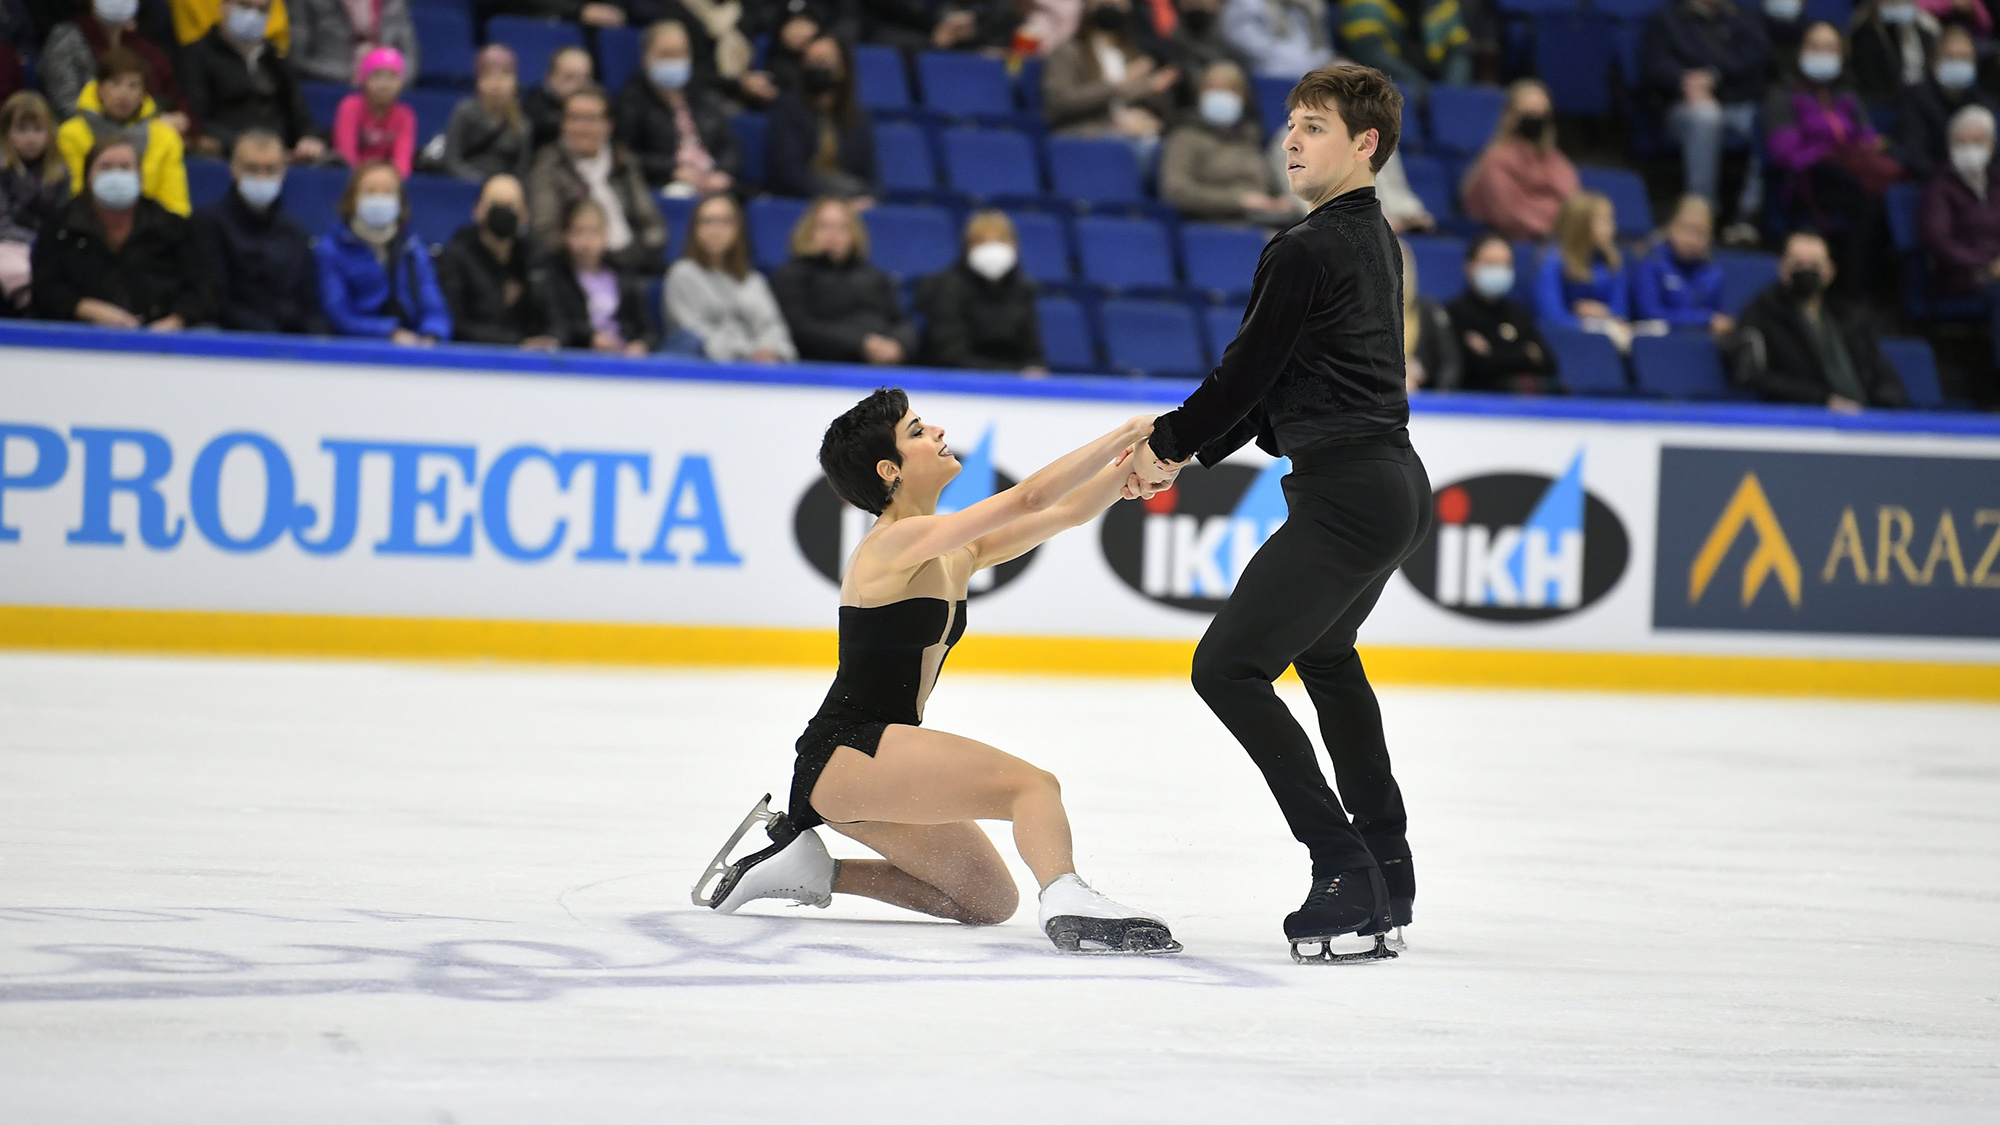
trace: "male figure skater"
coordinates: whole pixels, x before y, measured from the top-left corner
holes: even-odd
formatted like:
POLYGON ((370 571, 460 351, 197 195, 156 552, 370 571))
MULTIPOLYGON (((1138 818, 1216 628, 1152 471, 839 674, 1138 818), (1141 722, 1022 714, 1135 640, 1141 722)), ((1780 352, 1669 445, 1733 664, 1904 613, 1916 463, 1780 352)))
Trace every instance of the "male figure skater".
POLYGON ((1376 69, 1344 63, 1313 70, 1290 92, 1286 144, 1288 188, 1313 208, 1306 218, 1269 241, 1256 268, 1249 309, 1219 364, 1178 409, 1160 416, 1127 484, 1127 493, 1144 496, 1168 485, 1191 458, 1212 466, 1255 437, 1260 449, 1293 462, 1283 482, 1289 518, 1253 558, 1197 648, 1191 675, 1195 689, 1260 767, 1294 835, 1311 853, 1312 885, 1304 904, 1284 922, 1295 960, 1330 962, 1393 957, 1385 932, 1409 922, 1414 891, 1404 805, 1391 771, 1379 709, 1354 646, 1357 632, 1397 568, 1425 537, 1432 510, 1431 485, 1408 437, 1399 248, 1377 200, 1373 179, 1397 144, 1403 99, 1392 81, 1376 69), (1314 704, 1340 792, 1329 788, 1308 738, 1271 686, 1288 665, 1296 667, 1314 704), (1334 953, 1330 939, 1351 934, 1373 937, 1358 953, 1334 953))

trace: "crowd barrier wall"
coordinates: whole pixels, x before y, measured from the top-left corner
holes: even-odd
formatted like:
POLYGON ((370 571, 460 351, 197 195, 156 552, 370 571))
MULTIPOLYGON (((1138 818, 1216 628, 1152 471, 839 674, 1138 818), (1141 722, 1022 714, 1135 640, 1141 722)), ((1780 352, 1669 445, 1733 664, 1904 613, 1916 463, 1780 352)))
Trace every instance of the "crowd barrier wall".
MULTIPOLYGON (((46 326, 0 326, 0 645, 19 648, 831 666, 839 564, 869 521, 831 496, 814 461, 824 425, 874 384, 902 384, 924 418, 943 424, 965 467, 943 503, 963 507, 1137 413, 1171 407, 1189 384, 823 367, 765 368, 194 334, 174 338, 46 326)), ((1437 494, 1438 528, 1389 586, 1361 638, 1373 676, 1386 682, 2000 699, 2000 421, 1980 416, 1871 413, 1852 418, 1797 408, 1422 396, 1410 427, 1437 494)), ((1244 563, 1284 516, 1278 463, 1250 449, 1150 502, 1123 504, 977 583, 955 667, 1058 673, 1177 674, 1244 563)))

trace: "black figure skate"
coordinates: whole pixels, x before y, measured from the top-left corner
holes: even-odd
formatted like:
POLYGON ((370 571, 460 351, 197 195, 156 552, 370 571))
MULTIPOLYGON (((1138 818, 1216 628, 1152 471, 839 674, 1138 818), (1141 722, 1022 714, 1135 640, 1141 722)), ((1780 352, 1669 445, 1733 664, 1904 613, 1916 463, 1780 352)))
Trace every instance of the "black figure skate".
POLYGON ((1386 885, 1380 870, 1371 867, 1342 872, 1326 878, 1316 878, 1302 907, 1286 917, 1285 930, 1295 962, 1302 964, 1338 964, 1388 960, 1399 955, 1387 945, 1386 932, 1391 926, 1386 885), (1361 939, 1352 950, 1335 951, 1334 942, 1352 934, 1361 939))

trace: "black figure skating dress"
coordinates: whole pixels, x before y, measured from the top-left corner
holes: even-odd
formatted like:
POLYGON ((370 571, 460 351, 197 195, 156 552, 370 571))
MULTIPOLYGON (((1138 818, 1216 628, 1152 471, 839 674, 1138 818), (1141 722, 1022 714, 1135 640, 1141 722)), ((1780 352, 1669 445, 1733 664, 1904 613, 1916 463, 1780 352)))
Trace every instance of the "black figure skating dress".
POLYGON ((923 709, 950 650, 965 633, 966 601, 933 597, 913 597, 873 607, 842 605, 839 611, 839 668, 828 696, 796 744, 798 757, 787 815, 800 831, 825 822, 811 807, 810 794, 836 748, 846 745, 874 757, 883 729, 892 724, 921 725, 923 709))

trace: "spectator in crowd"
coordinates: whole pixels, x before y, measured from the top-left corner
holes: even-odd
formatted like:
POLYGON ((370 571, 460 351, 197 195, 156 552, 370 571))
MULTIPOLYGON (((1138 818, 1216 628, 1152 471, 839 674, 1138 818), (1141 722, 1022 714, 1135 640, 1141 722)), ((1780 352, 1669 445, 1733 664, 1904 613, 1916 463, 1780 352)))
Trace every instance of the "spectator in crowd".
POLYGON ((1030 375, 1047 374, 1034 284, 1019 268, 1018 237, 1012 221, 1001 211, 987 210, 972 214, 963 233, 965 251, 955 264, 924 281, 919 303, 926 316, 922 353, 926 362, 938 367, 1019 371, 1030 375))
POLYGON ((56 27, 45 42, 40 62, 40 72, 45 91, 60 117, 67 118, 79 112, 79 97, 92 78, 101 56, 111 49, 122 49, 143 61, 147 92, 164 122, 181 135, 190 131, 191 123, 169 50, 145 35, 139 27, 139 0, 91 0, 73 19, 56 27))
POLYGON ((495 14, 513 15, 580 25, 586 28, 623 27, 627 22, 627 13, 624 5, 606 0, 496 0, 489 6, 495 14))
POLYGON ((1472 81, 1471 34, 1456 0, 1338 0, 1337 29, 1348 59, 1380 70, 1411 91, 1420 102, 1425 100, 1432 81, 1461 86, 1472 81))
MULTIPOLYGON (((201 39, 222 20, 227 0, 167 0, 170 19, 166 22, 174 40, 183 45, 191 44, 201 39)), ((286 0, 271 0, 267 37, 275 43, 280 54, 290 50, 290 17, 286 0)))
POLYGON ((605 208, 585 196, 570 204, 560 223, 562 249, 536 274, 533 286, 537 318, 559 347, 636 357, 645 355, 657 348, 659 340, 646 312, 643 283, 631 271, 618 268, 607 256, 605 208))
POLYGON ((763 0, 764 8, 746 11, 745 21, 771 35, 764 65, 769 93, 764 97, 764 87, 742 86, 738 95, 753 105, 768 105, 783 91, 799 92, 802 87, 803 56, 806 49, 824 33, 836 33, 844 10, 818 0, 763 0))
POLYGON ((54 124, 51 108, 41 93, 21 90, 9 96, 0 107, 0 313, 17 312, 26 308, 31 297, 31 250, 40 232, 54 224, 71 197, 71 182, 66 162, 53 152, 54 124))
POLYGON ((876 189, 877 171, 871 122, 856 100, 851 54, 841 41, 825 36, 813 41, 804 51, 799 92, 784 91, 772 107, 769 124, 766 187, 775 194, 796 197, 834 196, 858 199, 871 197, 876 189))
POLYGON ((530 159, 543 148, 555 142, 562 132, 563 105, 570 95, 591 86, 594 74, 592 56, 581 47, 566 47, 552 53, 542 84, 529 91, 523 100, 523 109, 530 126, 530 159))
MULTIPOLYGON (((1222 0, 1180 0, 1177 24, 1172 33, 1158 42, 1158 58, 1179 73, 1179 79, 1174 92, 1176 105, 1184 110, 1194 108, 1199 100, 1198 79, 1215 63, 1232 62, 1247 74, 1250 69, 1248 59, 1224 36, 1221 24, 1222 0)), ((1267 131, 1278 128, 1280 122, 1260 122, 1267 131)), ((1250 117, 1257 117, 1253 106, 1250 117)))
POLYGON ((1542 337, 1533 311, 1510 297, 1516 283, 1513 250, 1503 235, 1488 231, 1470 241, 1465 265, 1466 289, 1447 306, 1454 334, 1463 347, 1463 372, 1461 384, 1466 389, 1531 394, 1559 392, 1555 358, 1542 337))
POLYGON ((355 169, 340 200, 335 223, 315 244, 321 299, 332 328, 339 335, 385 339, 402 346, 427 346, 452 337, 452 322, 426 249, 408 230, 409 207, 401 173, 388 162, 370 162, 355 169))
POLYGON ((1622 255, 1616 243, 1616 219, 1610 199, 1594 191, 1580 191, 1565 201, 1557 225, 1554 245, 1544 254, 1536 290, 1537 315, 1546 324, 1609 336, 1622 352, 1629 350, 1632 332, 1628 281, 1622 255))
POLYGON ((208 293, 206 303, 216 325, 230 330, 325 335, 331 331, 317 289, 317 267, 305 227, 279 206, 287 165, 287 147, 278 135, 257 128, 239 134, 230 161, 233 190, 195 212, 191 224, 192 237, 208 293))
POLYGON ((1789 60, 1795 57, 1807 23, 1804 14, 1805 0, 1761 0, 1764 30, 1772 51, 1766 74, 1767 79, 1783 80, 1789 60))
POLYGON ((899 305, 894 279, 868 262, 868 238, 852 205, 838 198, 824 197, 815 201, 801 218, 791 235, 791 258, 774 273, 770 283, 802 359, 892 365, 903 364, 915 352, 916 332, 899 305))
POLYGON ((1490 141, 1463 179, 1462 193, 1466 215, 1511 239, 1545 240, 1552 232, 1564 202, 1581 188, 1575 166, 1557 147, 1552 105, 1547 89, 1539 80, 1519 79, 1509 87, 1507 104, 1490 141))
POLYGON ((1756 115, 1768 88, 1771 53, 1762 17, 1727 0, 1672 0, 1648 17, 1643 36, 1640 68, 1649 97, 1664 110, 1664 125, 1682 146, 1685 191, 1707 198, 1712 209, 1719 209, 1722 154, 1727 140, 1746 141, 1750 152, 1732 220, 1723 235, 1731 245, 1755 245, 1759 236, 1754 222, 1762 203, 1762 173, 1756 115))
POLYGON ((1142 158, 1148 161, 1173 110, 1172 93, 1181 76, 1173 67, 1160 67, 1135 44, 1129 0, 1091 0, 1085 30, 1049 55, 1043 73, 1044 114, 1052 131, 1063 135, 1120 137, 1134 143, 1142 158))
POLYGON ((1085 0, 1027 0, 1023 21, 1018 33, 1022 42, 1031 45, 1031 49, 1045 56, 1073 39, 1083 27, 1085 0))
POLYGON ((1223 19, 1224 35, 1249 61, 1256 76, 1294 80, 1313 69, 1336 61, 1330 38, 1327 0, 1225 0, 1223 19))
POLYGON ((1860 308, 1836 304, 1828 292, 1836 270, 1825 239, 1815 232, 1799 231, 1789 235, 1779 267, 1779 280, 1752 299, 1740 319, 1745 332, 1754 332, 1762 340, 1762 362, 1751 364, 1741 375, 1764 400, 1825 405, 1839 412, 1858 413, 1864 405, 1907 406, 1908 397, 1895 370, 1881 351, 1878 337, 1860 308))
POLYGON ((1160 198, 1190 219, 1287 224, 1297 219, 1294 203, 1266 157, 1257 125, 1249 113, 1249 83, 1243 71, 1232 62, 1215 63, 1202 76, 1198 111, 1173 129, 1164 145, 1159 172, 1160 198))
POLYGON ((446 173, 462 180, 483 182, 496 175, 524 173, 531 155, 529 125, 519 100, 515 52, 502 43, 492 43, 481 49, 475 57, 475 93, 456 104, 446 130, 442 164, 446 173))
POLYGON ((86 191, 74 198, 53 222, 45 226, 32 251, 33 307, 39 319, 80 321, 107 327, 176 331, 203 319, 202 291, 187 220, 142 195, 139 152, 125 135, 112 135, 97 145, 84 162, 86 191))
POLYGON ((378 48, 392 48, 400 54, 409 74, 419 70, 418 42, 405 0, 290 0, 292 21, 291 46, 286 60, 301 78, 331 83, 344 83, 354 73, 355 61, 366 57, 378 48))
POLYGON ((1967 27, 1976 37, 1991 38, 1993 22, 1985 0, 1918 0, 1918 6, 1942 25, 1957 25, 1967 27))
POLYGON ((682 258, 667 271, 664 295, 666 318, 702 339, 704 354, 713 361, 795 362, 799 354, 767 279, 751 267, 748 236, 742 210, 734 198, 721 193, 704 199, 693 212, 682 258))
POLYGON ((908 53, 930 50, 984 50, 1005 48, 1022 20, 1012 0, 948 0, 933 5, 922 0, 859 0, 860 29, 862 41, 896 47, 908 53))
POLYGON ((649 186, 673 196, 695 196, 727 191, 733 187, 740 162, 734 132, 723 111, 694 79, 694 66, 687 29, 677 21, 662 21, 647 29, 641 70, 634 74, 617 100, 615 141, 636 160, 649 186))
MULTIPOLYGON (((1376 176, 1376 193, 1384 216, 1393 230, 1399 233, 1427 233, 1435 230, 1437 221, 1410 185, 1401 157, 1401 151, 1392 153, 1376 176)), ((1277 140, 1282 153, 1283 134, 1279 133, 1277 140)), ((1305 202, 1294 199, 1295 206, 1303 208, 1305 202)))
POLYGON ((1445 390, 1458 388, 1463 376, 1462 351, 1449 315, 1443 307, 1420 292, 1416 263, 1407 243, 1398 239, 1404 266, 1403 293, 1403 321, 1406 364, 1406 390, 1413 393, 1422 388, 1445 390))
POLYGON ((435 266, 439 285, 449 312, 455 341, 545 349, 555 346, 555 340, 541 332, 531 291, 530 248, 526 227, 527 208, 524 189, 516 177, 503 171, 488 178, 483 184, 469 224, 460 227, 441 251, 435 266))
MULTIPOLYGON (((2000 326, 2000 191, 1996 191, 1993 160, 1995 145, 1995 114, 1976 103, 1959 109, 1949 123, 1949 157, 1933 174, 1925 188, 1919 210, 1919 235, 1931 263, 1933 292, 1946 298, 1984 294, 2000 326)), ((2000 350, 2000 331, 1994 331, 1995 347, 2000 350)))
POLYGON ((143 193, 176 215, 186 217, 190 210, 182 136, 154 112, 154 103, 146 92, 146 63, 137 55, 120 47, 107 50, 98 60, 98 79, 84 89, 78 99, 78 114, 61 125, 56 142, 68 165, 72 184, 83 183, 86 156, 102 141, 118 134, 131 139, 140 155, 143 193))
POLYGON ((593 85, 571 95, 565 107, 562 133, 558 141, 539 152, 532 162, 526 183, 530 229, 544 254, 564 253, 563 219, 574 202, 586 196, 596 200, 604 211, 609 257, 617 267, 648 276, 664 274, 667 224, 635 161, 612 143, 608 96, 593 85))
POLYGON ((1735 321, 1722 310, 1723 271, 1713 260, 1713 212, 1705 198, 1692 194, 1683 196, 1665 230, 1665 235, 1644 259, 1633 265, 1630 304, 1637 320, 1665 322, 1673 330, 1702 330, 1721 338, 1733 330, 1735 321))
POLYGON ((382 47, 369 51, 356 67, 354 77, 358 90, 339 102, 333 125, 333 145, 343 159, 353 166, 376 162, 390 163, 405 178, 411 173, 416 147, 417 122, 413 109, 399 100, 405 81, 404 61, 396 48, 382 47))
POLYGON ((275 0, 229 0, 213 28, 182 50, 184 87, 191 111, 201 124, 201 133, 192 141, 195 151, 212 156, 232 151, 238 138, 249 130, 262 130, 281 137, 292 159, 306 164, 321 159, 327 148, 319 137, 296 75, 281 57, 275 40, 270 37, 270 14, 275 0))
POLYGON ((1924 82, 1904 89, 1898 108, 1896 153, 1913 179, 1928 180, 1934 171, 1949 164, 1948 122, 1962 107, 1975 104, 2000 114, 2000 102, 1977 85, 1978 67, 1973 39, 1963 26, 1955 24, 1944 28, 1939 40, 1936 60, 1924 82))
POLYGON ((1935 52, 1940 28, 1937 20, 1917 6, 1915 0, 1865 0, 1856 7, 1851 28, 1851 45, 1854 82, 1862 99, 1870 105, 1894 106, 1903 89, 1923 83, 1935 52))
POLYGON ((1772 165, 1789 178, 1786 202, 1793 212, 1803 212, 1816 228, 1840 230, 1840 260, 1854 288, 1878 287, 1890 278, 1882 196, 1902 175, 1901 167, 1886 151, 1887 143, 1873 128, 1859 101, 1842 83, 1843 47, 1838 30, 1830 23, 1816 22, 1806 30, 1798 60, 1798 73, 1785 89, 1773 93, 1765 108, 1766 147, 1772 165))
POLYGON ((777 87, 769 71, 754 69, 756 49, 749 30, 757 22, 743 0, 678 0, 678 5, 693 22, 691 31, 698 30, 700 39, 696 41, 696 83, 748 105, 760 106, 768 104, 777 94, 777 87))

